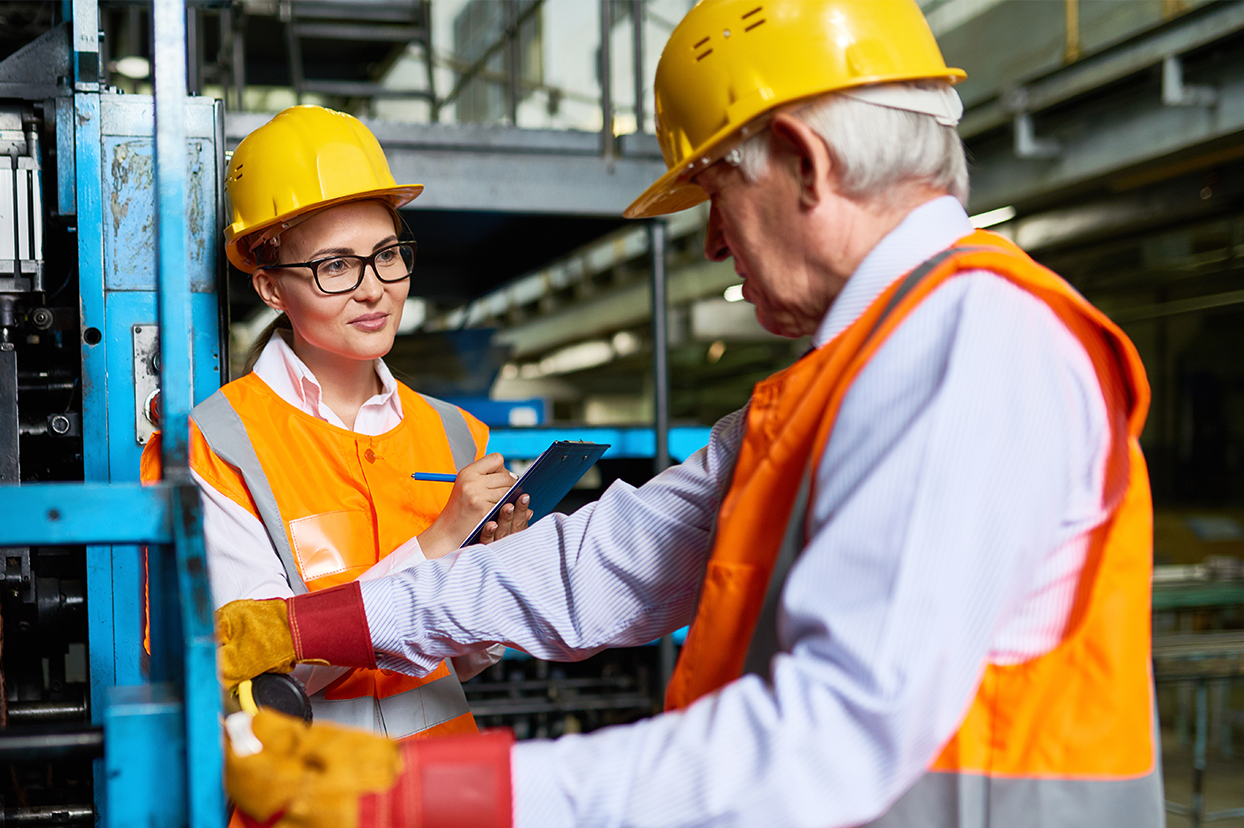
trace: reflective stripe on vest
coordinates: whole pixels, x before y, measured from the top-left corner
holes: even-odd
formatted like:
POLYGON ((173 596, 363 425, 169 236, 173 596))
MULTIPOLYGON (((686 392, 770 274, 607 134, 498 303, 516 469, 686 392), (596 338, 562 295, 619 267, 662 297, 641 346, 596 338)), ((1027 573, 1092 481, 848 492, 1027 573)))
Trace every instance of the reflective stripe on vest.
POLYGON ((1164 824, 1164 800, 1160 766, 1142 778, 1110 780, 1056 779, 991 777, 970 773, 929 773, 924 775, 881 817, 868 824, 868 828, 1022 828, 1026 826, 1049 826, 1059 828, 1158 828, 1164 824))
MULTIPOLYGON (((288 583, 295 594, 307 593, 307 587, 295 562, 277 502, 242 420, 222 390, 218 390, 193 409, 192 417, 208 445, 216 455, 239 470, 245 481, 284 569, 288 583)), ((442 400, 419 394, 441 417, 456 467, 459 471, 475 459, 476 445, 468 424, 458 408, 442 400)))
POLYGON ((346 699, 327 699, 324 689, 310 696, 316 721, 327 721, 387 734, 390 739, 401 739, 437 726, 468 713, 469 707, 465 694, 450 662, 446 661, 451 673, 429 683, 380 699, 371 696, 346 699))
MULTIPOLYGON (((804 472, 773 568, 763 606, 755 628, 744 664, 743 672, 767 676, 771 659, 780 649, 777 634, 777 611, 787 576, 806 544, 805 527, 806 511, 816 464, 810 455, 804 472)), ((919 282, 957 249, 953 248, 938 253, 909 273, 904 279, 872 326, 868 339, 872 339, 897 306, 919 282)))
MULTIPOLYGON (((449 490, 441 484, 434 490, 439 500, 429 501, 425 489, 419 511, 409 511, 417 491, 392 487, 425 485, 409 481, 411 451, 436 461, 427 471, 445 471, 450 461, 457 470, 475 460, 477 441, 463 413, 453 405, 400 388, 405 416, 401 425, 375 438, 351 434, 290 407, 252 374, 220 390, 196 407, 191 417, 202 442, 196 444, 192 431, 192 459, 198 455, 197 470, 210 485, 230 484, 221 490, 237 491, 239 475, 273 544, 292 590, 298 594, 353 579, 383 547, 417 534, 442 507, 449 490), (325 465, 322 479, 303 473, 305 450, 323 449, 325 465), (436 449, 435 425, 443 424, 444 442, 436 449), (283 442, 287 428, 302 436, 283 442), (340 501, 345 497, 354 498, 353 509, 340 501), (289 514, 282 514, 281 502, 291 504, 289 514), (369 498, 381 498, 364 512, 369 498), (274 491, 274 480, 289 491, 274 491), (206 455, 208 450, 228 467, 206 455), (240 409, 228 394, 243 402, 240 409), (373 519, 388 528, 373 527, 373 519), (260 453, 270 464, 266 471, 260 453)), ((461 719, 451 727, 459 732, 475 730, 466 697, 448 660, 427 677, 418 678, 377 670, 352 670, 311 697, 315 716, 402 738, 461 719)))
POLYGON ((775 618, 787 573, 802 550, 808 492, 843 397, 876 350, 918 304, 948 278, 961 271, 984 270, 998 274, 1045 302, 1082 344, 1094 366, 1109 416, 1111 443, 1102 503, 1110 517, 1094 531, 1063 639, 1051 652, 1015 666, 986 664, 974 701, 959 728, 923 776, 876 824, 974 828, 978 826, 1159 826, 1164 821, 1149 654, 1149 586, 1152 551, 1152 522, 1147 473, 1138 442, 1148 404, 1148 386, 1138 354, 1120 330, 1063 282, 1002 237, 978 231, 885 291, 855 323, 829 343, 756 387, 730 488, 723 501, 697 613, 667 694, 667 707, 678 708, 712 692, 749 670, 768 676, 771 657, 780 650, 775 618))

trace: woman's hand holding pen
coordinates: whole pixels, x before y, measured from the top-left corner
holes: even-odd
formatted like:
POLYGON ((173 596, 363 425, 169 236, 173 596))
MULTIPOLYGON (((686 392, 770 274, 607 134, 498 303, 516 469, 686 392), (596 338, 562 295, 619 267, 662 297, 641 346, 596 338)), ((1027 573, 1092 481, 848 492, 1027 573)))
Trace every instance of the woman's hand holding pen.
MULTIPOLYGON (((456 549, 487 513, 505 494, 517 478, 504 467, 504 461, 501 453, 490 453, 461 469, 457 475, 447 505, 431 526, 419 535, 420 548, 428 559, 440 557, 456 549)), ((526 508, 530 498, 524 494, 519 500, 518 508, 509 504, 503 507, 497 521, 490 521, 481 529, 480 542, 486 544, 525 528, 531 512, 526 508)))

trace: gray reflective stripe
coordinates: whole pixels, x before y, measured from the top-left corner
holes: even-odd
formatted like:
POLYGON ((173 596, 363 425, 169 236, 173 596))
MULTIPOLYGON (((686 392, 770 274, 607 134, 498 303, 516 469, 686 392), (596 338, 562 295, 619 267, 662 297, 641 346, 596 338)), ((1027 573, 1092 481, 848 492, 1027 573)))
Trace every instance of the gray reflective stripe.
POLYGON ((991 778, 979 774, 931 772, 924 775, 882 816, 867 825, 871 828, 1160 828, 1165 825, 1165 817, 1161 771, 1160 766, 1147 776, 1134 779, 1108 780, 1009 778, 991 778))
MULTIPOLYGON (((767 678, 771 657, 781 650, 777 633, 777 612, 784 586, 790 570, 802 552, 805 541, 805 527, 807 507, 815 464, 810 456, 769 582, 763 607, 753 634, 744 666, 744 673, 754 673, 767 678)), ((987 249, 983 247, 952 247, 938 253, 915 268, 906 276, 865 339, 870 340, 897 306, 923 278, 952 255, 964 252, 974 252, 987 249)))
POLYGON ((238 414, 222 391, 218 390, 194 408, 191 415, 211 450, 221 459, 237 468, 241 473, 285 571, 288 582, 294 594, 302 594, 308 591, 301 577, 290 548, 284 521, 279 511, 274 494, 243 423, 238 414))
POLYGON ((340 725, 358 728, 377 733, 382 732, 378 716, 376 700, 371 696, 344 699, 328 700, 324 698, 324 692, 320 691, 310 696, 314 722, 330 721, 340 725))
POLYGON ((754 630, 743 670, 744 673, 754 673, 767 678, 769 674, 769 664, 772 657, 780 648, 776 627, 778 606, 787 574, 802 551, 805 544, 804 520, 810 492, 813 466, 810 462, 805 469, 801 483, 774 567, 763 607, 754 630))
POLYGON ((310 697, 315 721, 331 721, 338 724, 365 729, 396 740, 431 728, 468 713, 469 706, 460 683, 451 665, 451 674, 429 683, 383 699, 377 699, 371 696, 349 699, 327 700, 322 690, 310 697))
POLYGON ((441 417, 445 433, 449 443, 456 467, 459 470, 474 461, 476 452, 474 437, 462 412, 458 407, 436 398, 419 394, 441 417))
POLYGON ((399 739, 442 724, 469 712, 469 706, 459 680, 450 665, 450 674, 420 687, 379 700, 380 719, 385 733, 392 739, 399 739))

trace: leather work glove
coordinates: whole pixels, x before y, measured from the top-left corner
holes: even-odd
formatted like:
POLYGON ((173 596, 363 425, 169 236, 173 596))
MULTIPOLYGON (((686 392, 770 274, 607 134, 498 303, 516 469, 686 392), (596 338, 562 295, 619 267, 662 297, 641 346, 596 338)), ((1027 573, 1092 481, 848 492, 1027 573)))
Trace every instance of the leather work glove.
POLYGON ((247 713, 232 714, 226 721, 225 787, 245 824, 273 828, 374 828, 381 826, 508 828, 512 825, 509 753, 514 737, 507 731, 396 743, 375 735, 327 723, 311 725, 274 711, 261 709, 252 720, 247 713))
POLYGON ((358 582, 347 584, 287 599, 239 600, 228 603, 215 612, 220 680, 230 690, 240 682, 267 672, 290 672, 297 663, 328 664, 339 666, 376 668, 376 663, 358 582))

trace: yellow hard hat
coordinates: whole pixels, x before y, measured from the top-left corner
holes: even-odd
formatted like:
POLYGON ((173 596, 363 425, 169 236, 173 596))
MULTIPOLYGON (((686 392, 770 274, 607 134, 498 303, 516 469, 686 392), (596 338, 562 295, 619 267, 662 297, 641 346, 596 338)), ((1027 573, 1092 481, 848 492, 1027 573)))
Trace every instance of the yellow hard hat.
POLYGON ((916 0, 701 0, 673 31, 659 61, 654 88, 657 134, 669 171, 653 184, 624 213, 630 219, 676 212, 704 201, 707 195, 688 178, 725 154, 731 147, 765 125, 753 121, 781 106, 832 91, 871 84, 938 78, 955 84, 967 76, 961 69, 948 68, 916 0))
POLYGON ((247 136, 235 149, 227 170, 226 187, 231 206, 232 219, 225 229, 226 252, 230 261, 244 272, 253 272, 258 265, 249 246, 243 243, 251 234, 271 228, 301 214, 336 204, 368 198, 387 199, 396 209, 410 202, 424 190, 422 184, 397 185, 380 145, 372 133, 354 116, 317 106, 304 105, 287 108, 247 136))

